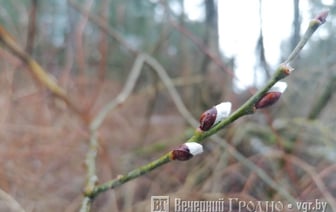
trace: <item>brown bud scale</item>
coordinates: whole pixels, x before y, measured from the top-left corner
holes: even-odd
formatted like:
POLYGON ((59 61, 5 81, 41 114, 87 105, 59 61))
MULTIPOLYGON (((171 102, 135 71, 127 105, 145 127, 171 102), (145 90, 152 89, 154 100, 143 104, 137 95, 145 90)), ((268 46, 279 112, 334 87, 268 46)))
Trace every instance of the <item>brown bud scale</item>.
POLYGON ((317 16, 314 18, 320 22, 320 24, 322 24, 326 22, 326 19, 328 15, 329 11, 327 10, 325 11, 324 11, 317 15, 317 16))
POLYGON ((190 153, 190 152, 189 148, 184 144, 180 146, 172 151, 172 160, 175 160, 184 161, 188 160, 194 156, 190 153))
POLYGON ((269 92, 265 94, 255 105, 256 108, 259 109, 267 107, 272 105, 278 101, 281 95, 281 93, 279 92, 269 92))
POLYGON ((208 110, 203 113, 202 114, 200 118, 200 129, 204 131, 206 131, 210 129, 214 123, 216 119, 217 113, 217 111, 215 107, 212 108, 208 110))

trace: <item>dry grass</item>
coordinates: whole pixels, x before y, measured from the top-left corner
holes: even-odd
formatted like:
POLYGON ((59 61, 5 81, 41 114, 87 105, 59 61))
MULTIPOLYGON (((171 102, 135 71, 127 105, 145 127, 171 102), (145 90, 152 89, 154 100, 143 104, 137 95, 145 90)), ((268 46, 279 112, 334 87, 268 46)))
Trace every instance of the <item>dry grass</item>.
MULTIPOLYGON (((85 177, 85 170, 83 163, 88 146, 88 136, 86 127, 75 115, 46 92, 38 89, 24 74, 20 77, 15 76, 8 82, 9 73, 22 74, 9 69, 1 73, 1 107, 1 157, 2 171, 0 175, 0 187, 11 195, 27 211, 77 211, 80 204, 85 177)), ((130 182, 115 190, 107 192, 96 199, 93 211, 148 211, 150 204, 149 200, 152 195, 169 195, 192 200, 217 199, 223 197, 236 197, 257 200, 281 200, 276 191, 271 189, 251 171, 242 165, 217 144, 209 143, 205 154, 185 163, 171 163, 145 176, 130 182)), ((178 114, 172 102, 168 100, 163 110, 158 104, 154 109, 154 113, 149 118, 145 115, 151 96, 141 92, 133 95, 122 105, 110 114, 100 130, 100 144, 98 160, 98 173, 101 182, 111 179, 151 160, 185 140, 188 127, 178 114), (149 123, 148 134, 144 135, 147 120, 149 123)), ((265 125, 263 131, 253 126, 254 121, 247 119, 234 125, 225 133, 225 137, 252 161, 267 172, 274 180, 282 184, 296 197, 302 200, 323 199, 325 194, 316 186, 313 178, 319 177, 334 196, 336 189, 333 176, 334 165, 324 158, 319 156, 309 155, 300 143, 309 141, 299 141, 291 157, 286 156, 273 144, 267 144, 268 140, 261 140, 263 147, 268 148, 270 152, 262 152, 260 148, 254 148, 252 143, 253 137, 262 138, 278 134, 277 142, 283 142, 289 133, 283 129, 275 132, 265 125), (309 166, 315 172, 311 175, 302 166, 309 166), (303 163, 297 163, 295 157, 303 157, 303 163), (285 156, 286 160, 281 159, 285 156)), ((80 102, 84 102, 91 98, 92 81, 88 79, 73 80, 73 88, 70 93, 73 98, 80 102)), ((121 86, 114 81, 106 81, 98 98, 96 108, 118 93, 121 86)))
MULTIPOLYGON (((1 107, 1 130, 0 134, 1 140, 1 162, 3 169, 0 175, 0 187, 10 194, 28 211, 61 211, 74 204, 78 206, 82 193, 85 177, 85 170, 83 165, 88 143, 87 130, 81 121, 58 100, 53 98, 45 91, 39 89, 27 78, 22 80, 17 77, 9 84, 6 77, 14 70, 7 70, 1 73, 1 107)), ((101 181, 106 181, 139 165, 158 155, 160 153, 151 153, 156 150, 149 148, 150 153, 141 151, 142 147, 158 142, 163 144, 163 148, 170 148, 180 142, 183 137, 183 131, 185 124, 174 110, 165 114, 154 114, 151 118, 147 136, 142 133, 147 121, 144 115, 147 108, 145 96, 139 96, 135 94, 123 105, 110 114, 100 131, 99 168, 101 181), (170 139, 160 141, 164 138, 170 139)), ((73 91, 70 95, 79 102, 84 102, 89 98, 92 82, 81 79, 73 82, 73 91)), ((104 102, 118 92, 119 87, 116 82, 106 81, 98 100, 104 102)))

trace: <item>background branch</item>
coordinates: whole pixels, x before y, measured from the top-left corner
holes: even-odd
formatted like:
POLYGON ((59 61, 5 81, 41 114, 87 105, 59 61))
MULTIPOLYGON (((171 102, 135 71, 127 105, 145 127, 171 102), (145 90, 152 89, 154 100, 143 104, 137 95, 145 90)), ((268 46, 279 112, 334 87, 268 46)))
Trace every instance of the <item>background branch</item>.
POLYGON ((0 190, 0 209, 3 210, 9 210, 13 212, 25 212, 25 211, 19 204, 16 200, 7 193, 1 189, 0 190))
POLYGON ((312 120, 317 118, 326 106, 331 99, 336 88, 336 76, 331 76, 325 87, 325 88, 322 94, 314 103, 308 116, 308 119, 312 119, 312 120))
POLYGON ((76 112, 76 113, 81 115, 81 111, 80 110, 70 99, 67 95, 65 91, 57 84, 56 80, 49 75, 34 59, 21 48, 7 31, 1 26, 0 27, 0 42, 6 47, 24 63, 28 68, 31 72, 33 76, 39 83, 47 88, 53 94, 57 97, 61 99, 72 109, 76 112))
POLYGON ((332 195, 328 190, 328 189, 325 185, 320 177, 315 171, 312 166, 311 166, 300 159, 292 155, 285 155, 287 156, 283 157, 285 160, 289 161, 294 164, 304 169, 312 178, 315 183, 315 185, 319 188, 320 192, 325 198, 329 204, 332 209, 332 211, 336 211, 336 204, 335 199, 332 195))

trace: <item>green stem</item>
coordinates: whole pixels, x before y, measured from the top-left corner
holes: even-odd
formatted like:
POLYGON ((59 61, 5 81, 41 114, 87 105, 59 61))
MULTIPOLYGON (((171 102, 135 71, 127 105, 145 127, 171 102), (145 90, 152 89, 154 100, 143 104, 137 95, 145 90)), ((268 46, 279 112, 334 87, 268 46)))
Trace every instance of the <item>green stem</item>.
POLYGON ((274 84, 283 78, 287 76, 287 74, 288 70, 292 68, 284 65, 280 65, 276 72, 273 76, 262 89, 261 89, 251 97, 241 106, 228 117, 220 122, 209 130, 204 132, 198 131, 187 141, 190 142, 195 142, 202 143, 205 141, 204 139, 212 135, 213 135, 233 122, 239 118, 243 116, 251 114, 255 112, 255 110, 254 106, 263 96, 274 84))
POLYGON ((313 19, 310 21, 309 26, 301 39, 286 61, 283 63, 287 64, 291 64, 295 59, 299 53, 305 45, 312 35, 319 27, 321 25, 326 21, 326 18, 328 14, 328 11, 323 11, 325 12, 322 12, 313 19))
POLYGON ((171 152, 169 152, 158 159, 147 164, 141 167, 137 168, 125 175, 119 176, 115 179, 104 183, 98 186, 96 186, 94 190, 89 194, 86 195, 91 198, 91 199, 95 197, 100 193, 105 191, 109 189, 112 189, 125 183, 131 180, 147 173, 154 169, 167 163, 171 161, 171 152))

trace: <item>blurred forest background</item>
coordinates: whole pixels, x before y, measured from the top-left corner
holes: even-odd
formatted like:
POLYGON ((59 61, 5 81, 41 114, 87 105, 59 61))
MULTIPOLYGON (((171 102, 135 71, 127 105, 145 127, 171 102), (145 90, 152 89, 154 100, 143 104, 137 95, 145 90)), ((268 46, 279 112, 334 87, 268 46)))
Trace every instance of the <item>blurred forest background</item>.
MULTIPOLYGON (((83 165, 88 147, 88 128, 86 120, 91 120, 105 104, 117 96, 124 86, 136 57, 144 52, 156 59, 167 72, 184 103, 195 119, 205 110, 223 101, 231 101, 235 110, 255 92, 258 86, 253 84, 245 90, 236 90, 235 85, 235 58, 225 57, 225 49, 220 51, 218 39, 218 13, 216 0, 204 0, 199 6, 203 8, 204 20, 189 20, 185 12, 183 0, 150 1, 126 0, 68 0, 30 0, 0 0, 0 23, 34 59, 58 81, 81 111, 81 118, 42 86, 37 83, 21 60, 4 48, 0 48, 0 152, 1 157, 0 188, 9 194, 27 211, 78 211, 82 200, 86 171, 83 165)), ((285 81, 290 85, 278 103, 251 116, 243 117, 219 133, 223 142, 227 142, 256 165, 298 200, 307 201, 318 199, 328 201, 330 211, 336 204, 336 119, 335 112, 336 100, 333 96, 336 85, 336 40, 335 25, 336 1, 330 0, 327 5, 317 1, 309 1, 311 17, 327 7, 331 11, 323 28, 325 37, 313 36, 294 66, 295 70, 285 81)), ((99 130, 99 144, 97 162, 99 182, 105 182, 153 160, 187 140, 192 134, 194 129, 180 114, 166 88, 151 67, 144 66, 132 94, 120 105, 110 113, 99 130)), ((183 163, 173 162, 116 189, 100 195, 94 202, 93 211, 149 211, 151 195, 167 195, 193 200, 216 200, 223 197, 237 197, 248 200, 287 200, 278 190, 272 188, 250 168, 243 164, 218 142, 208 141, 203 154, 183 163)), ((284 40, 281 54, 284 59, 300 38, 302 17, 299 1, 293 0, 294 10, 288 11, 294 14, 291 37, 284 40)), ((245 72, 261 72, 267 80, 274 71, 267 62, 261 27, 254 57, 259 67, 245 72)), ((245 17, 238 15, 227 21, 245 17)), ((7 207, 5 203, 0 208, 7 207)))

